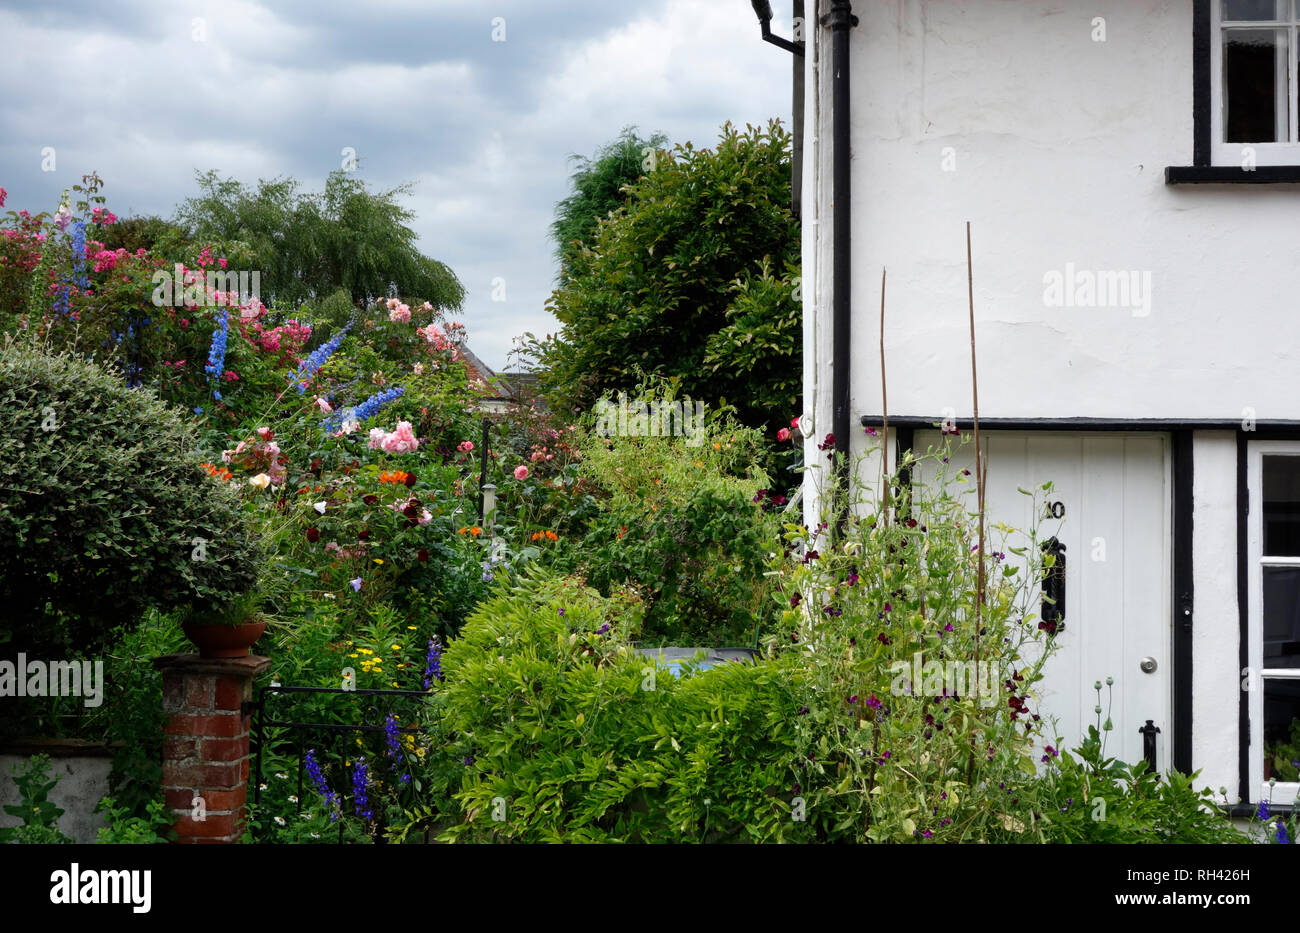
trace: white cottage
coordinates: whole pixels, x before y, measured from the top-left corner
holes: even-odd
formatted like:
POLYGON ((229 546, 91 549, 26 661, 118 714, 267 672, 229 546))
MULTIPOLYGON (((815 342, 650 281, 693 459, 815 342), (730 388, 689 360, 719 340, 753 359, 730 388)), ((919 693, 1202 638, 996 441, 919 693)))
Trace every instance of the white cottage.
MULTIPOLYGON (((1300 288, 1299 0, 807 0, 806 20, 796 5, 796 127, 801 148, 806 454, 830 431, 860 454, 868 441, 860 427, 882 423, 879 347, 881 269, 889 270, 885 324, 890 455, 935 441, 946 419, 969 431, 972 416, 965 223, 971 221, 981 429, 989 452, 990 518, 1024 526, 1025 499, 1015 490, 1051 479, 1066 554, 1066 624, 1044 700, 1072 743, 1093 719, 1094 680, 1115 677, 1113 752, 1140 761, 1152 721, 1158 766, 1201 771, 1202 786, 1223 787, 1245 808, 1269 793, 1264 747, 1286 737, 1300 714, 1300 344, 1294 311, 1300 288)), ((1274 805, 1294 803, 1298 784, 1283 780, 1271 791, 1274 805)))

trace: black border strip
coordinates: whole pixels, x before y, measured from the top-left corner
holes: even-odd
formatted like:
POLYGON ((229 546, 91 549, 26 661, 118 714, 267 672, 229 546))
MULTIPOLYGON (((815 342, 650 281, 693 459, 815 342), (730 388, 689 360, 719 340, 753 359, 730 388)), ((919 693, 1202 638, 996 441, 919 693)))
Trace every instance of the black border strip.
POLYGON ((1172 432, 1171 456, 1172 460, 1172 544, 1173 678, 1172 727, 1173 731, 1172 764, 1175 769, 1184 774, 1192 773, 1193 687, 1193 619, 1194 577, 1193 554, 1194 511, 1193 494, 1194 468, 1193 433, 1190 429, 1172 432))
MULTIPOLYGON (((1249 588, 1248 529, 1249 525, 1248 458, 1248 440, 1246 432, 1240 432, 1237 437, 1237 578, 1239 614, 1239 673, 1249 665, 1249 588)), ((1249 754, 1250 744, 1249 693, 1239 689, 1238 727, 1239 731, 1238 754, 1239 782, 1238 795, 1240 801, 1250 801, 1253 795, 1249 794, 1249 754)))
POLYGON ((1248 170, 1235 166, 1169 166, 1165 168, 1165 181, 1167 185, 1202 184, 1245 184, 1250 185, 1273 184, 1300 184, 1300 166, 1285 165, 1281 166, 1261 166, 1248 170))
MULTIPOLYGON (((1197 167, 1207 167, 1211 165, 1211 36, 1212 17, 1211 0, 1193 0, 1193 101, 1194 135, 1193 164, 1197 167)), ((1166 182, 1172 184, 1183 183, 1172 178, 1170 172, 1184 172, 1188 169, 1166 168, 1166 182)))
MULTIPOLYGON (((980 425, 989 429, 1131 431, 1170 432, 1192 430, 1243 431, 1242 419, 1115 419, 1084 417, 1042 418, 993 418, 981 416, 980 425)), ((1255 439, 1267 439, 1271 435, 1286 437, 1300 435, 1300 420, 1255 420, 1251 434, 1255 439)), ((891 414, 888 419, 891 427, 905 427, 916 429, 938 428, 946 419, 942 416, 900 416, 891 414)), ((862 426, 881 426, 882 417, 874 415, 864 415, 859 419, 862 426)), ((974 426, 970 418, 951 418, 951 422, 960 430, 969 430, 974 426)))

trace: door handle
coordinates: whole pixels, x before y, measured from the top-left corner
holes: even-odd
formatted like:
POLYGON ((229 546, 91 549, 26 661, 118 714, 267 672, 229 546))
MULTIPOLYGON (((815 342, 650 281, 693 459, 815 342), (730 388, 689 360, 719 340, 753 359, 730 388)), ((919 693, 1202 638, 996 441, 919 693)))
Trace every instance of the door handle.
POLYGON ((1143 735, 1143 756, 1148 765, 1146 773, 1151 773, 1157 771, 1156 748, 1156 734, 1160 733, 1160 728, 1155 726, 1152 719, 1147 719, 1145 726, 1139 728, 1139 733, 1143 735))

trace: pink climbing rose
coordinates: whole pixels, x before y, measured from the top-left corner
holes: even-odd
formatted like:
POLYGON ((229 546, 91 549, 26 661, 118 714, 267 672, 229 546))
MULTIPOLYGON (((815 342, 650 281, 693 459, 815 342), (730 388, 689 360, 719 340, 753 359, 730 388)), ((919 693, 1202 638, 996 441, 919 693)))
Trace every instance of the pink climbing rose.
POLYGON ((527 466, 521 464, 514 469, 513 474, 516 479, 521 481, 527 478, 529 471, 527 466))

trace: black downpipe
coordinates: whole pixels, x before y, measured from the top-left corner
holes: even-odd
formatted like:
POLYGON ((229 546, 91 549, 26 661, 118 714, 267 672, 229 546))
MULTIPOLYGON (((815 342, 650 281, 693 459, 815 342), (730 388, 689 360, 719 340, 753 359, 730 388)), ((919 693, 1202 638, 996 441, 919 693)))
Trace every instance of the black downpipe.
POLYGON ((835 504, 836 530, 842 532, 849 510, 850 434, 851 262, 850 84, 849 53, 850 29, 858 23, 851 10, 851 0, 832 0, 829 13, 823 22, 832 30, 833 185, 832 190, 833 230, 832 295, 833 329, 832 380, 833 410, 832 431, 835 437, 835 483, 839 501, 835 504))

